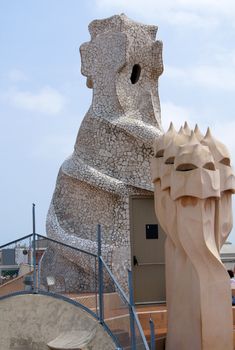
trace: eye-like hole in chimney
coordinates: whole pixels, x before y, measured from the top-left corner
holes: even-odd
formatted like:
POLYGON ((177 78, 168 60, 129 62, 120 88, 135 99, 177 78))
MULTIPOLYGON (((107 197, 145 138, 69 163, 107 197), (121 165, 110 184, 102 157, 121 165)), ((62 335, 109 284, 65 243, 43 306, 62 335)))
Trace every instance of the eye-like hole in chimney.
POLYGON ((130 79, 132 84, 136 84, 138 82, 141 72, 141 68, 139 64, 135 64, 132 69, 132 71, 130 79))
POLYGON ((193 170, 197 168, 198 167, 193 164, 189 163, 184 163, 186 164, 181 164, 177 166, 176 171, 189 171, 193 170))
POLYGON ((220 160, 220 163, 227 166, 230 166, 230 159, 228 158, 224 158, 220 160))
POLYGON ((215 169, 216 171, 215 166, 213 162, 209 162, 207 163, 202 167, 208 170, 210 170, 215 171, 215 169))
POLYGON ((162 158, 164 155, 164 150, 162 149, 157 152, 155 157, 158 158, 162 158))
POLYGON ((165 162, 165 164, 174 164, 175 158, 176 157, 169 157, 165 162))

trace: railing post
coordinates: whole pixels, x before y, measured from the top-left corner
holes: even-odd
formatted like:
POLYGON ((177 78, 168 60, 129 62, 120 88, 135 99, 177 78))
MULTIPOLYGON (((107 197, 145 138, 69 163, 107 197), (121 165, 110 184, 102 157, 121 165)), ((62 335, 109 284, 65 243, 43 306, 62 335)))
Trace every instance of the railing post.
POLYGON ((149 322, 150 324, 150 330, 151 340, 150 344, 151 346, 151 350, 156 350, 155 334, 154 323, 152 319, 150 318, 149 322))
POLYGON ((103 290, 103 265, 101 257, 102 257, 101 237, 101 226, 102 225, 98 224, 97 230, 97 234, 98 252, 98 280, 99 298, 99 319, 100 323, 103 323, 104 321, 104 309, 103 290))
POLYGON ((36 273, 36 230, 35 213, 35 205, 33 202, 32 207, 32 214, 33 232, 33 240, 32 244, 33 252, 33 292, 35 293, 37 292, 36 289, 37 280, 36 275, 37 271, 36 273))
POLYGON ((40 272, 41 264, 41 260, 38 261, 37 276, 37 290, 41 289, 40 288, 41 281, 40 278, 40 272))
POLYGON ((136 341, 135 326, 135 322, 132 307, 134 307, 134 301, 133 286, 132 277, 132 273, 129 269, 128 271, 128 277, 129 293, 130 307, 129 305, 130 322, 131 340, 131 348, 132 350, 136 350, 136 341))

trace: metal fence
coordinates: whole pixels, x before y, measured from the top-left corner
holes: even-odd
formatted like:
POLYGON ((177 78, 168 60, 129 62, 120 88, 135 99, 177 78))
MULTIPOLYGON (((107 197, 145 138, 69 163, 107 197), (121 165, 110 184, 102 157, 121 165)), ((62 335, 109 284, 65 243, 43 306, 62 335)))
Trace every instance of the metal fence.
POLYGON ((147 342, 134 307, 133 303, 132 284, 132 279, 131 272, 128 270, 129 282, 130 299, 128 299, 124 292, 109 268, 101 256, 100 258, 103 270, 108 274, 110 281, 111 291, 103 294, 104 303, 103 304, 103 318, 104 322, 115 336, 118 342, 123 349, 134 349, 142 350, 149 349, 149 346, 147 342))
POLYGON ((97 255, 82 250, 58 241, 40 235, 36 235, 40 238, 36 241, 36 245, 42 238, 47 244, 47 251, 38 262, 38 275, 37 290, 42 290, 59 294, 69 298, 82 305, 94 313, 98 318, 98 259, 97 255), (83 266, 79 266, 75 263, 78 261, 83 261, 83 266), (66 263, 62 258, 66 256, 66 263))
POLYGON ((82 251, 76 248, 43 236, 38 234, 32 234, 4 245, 0 247, 1 264, 0 265, 0 297, 14 292, 25 291, 36 293, 41 291, 58 294, 71 299, 93 312, 98 318, 98 259, 97 255, 82 251), (78 255, 83 257, 83 259, 90 266, 89 275, 86 279, 81 280, 81 276, 85 275, 78 266, 75 270, 72 261, 76 261, 78 255), (51 258, 55 253, 60 251, 70 257, 70 261, 66 264, 70 264, 69 269, 64 269, 63 261, 60 262, 56 261, 53 263, 51 258))
POLYGON ((19 239, 1 246, 0 249, 0 296, 11 293, 16 291, 20 291, 26 289, 26 284, 24 284, 24 280, 26 282, 33 279, 33 274, 34 270, 33 263, 32 235, 32 234, 23 237, 19 239))
MULTIPOLYGON (((126 295, 113 274, 111 270, 102 257, 101 250, 101 229, 98 224, 98 238, 97 242, 98 249, 97 254, 93 254, 47 237, 34 233, 0 246, 0 298, 13 293, 22 291, 30 293, 54 293, 63 297, 71 299, 94 315, 113 338, 117 345, 118 349, 146 350, 150 349, 145 337, 134 307, 133 299, 132 276, 130 271, 128 272, 129 278, 129 299, 126 295), (80 267, 73 263, 78 259, 84 261, 84 266, 80 267), (66 256, 67 260, 67 270, 65 270, 65 265, 61 256, 66 256), (62 253, 56 260, 55 257, 58 252, 62 253), (89 265, 89 269, 85 268, 89 265)), ((155 350, 155 336, 152 326, 151 341, 151 350, 155 350)))

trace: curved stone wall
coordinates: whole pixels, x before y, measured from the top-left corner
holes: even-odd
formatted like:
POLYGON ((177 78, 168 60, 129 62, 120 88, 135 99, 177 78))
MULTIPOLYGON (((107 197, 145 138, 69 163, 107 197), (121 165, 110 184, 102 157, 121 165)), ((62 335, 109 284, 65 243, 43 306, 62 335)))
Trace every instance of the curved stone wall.
POLYGON ((0 314, 5 316, 0 318, 1 349, 8 350, 49 350, 47 344, 63 333, 69 332, 73 333, 73 331, 78 334, 85 331, 95 332, 94 338, 89 344, 89 349, 100 350, 109 350, 116 349, 115 345, 110 337, 96 320, 84 310, 68 302, 48 296, 36 294, 30 295, 22 295, 6 298, 0 301, 0 314))

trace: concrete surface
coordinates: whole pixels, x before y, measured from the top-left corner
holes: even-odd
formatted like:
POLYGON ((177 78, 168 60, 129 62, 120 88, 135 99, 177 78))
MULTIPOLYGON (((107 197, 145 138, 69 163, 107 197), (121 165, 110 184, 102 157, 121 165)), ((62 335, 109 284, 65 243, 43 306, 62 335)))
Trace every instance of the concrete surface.
POLYGON ((89 344, 89 349, 93 350, 110 350, 115 349, 115 345, 110 337, 93 317, 83 310, 65 301, 57 299, 53 297, 36 294, 32 295, 21 295, 7 298, 0 301, 0 329, 1 339, 0 350, 49 350, 46 344, 52 341, 62 333, 71 332, 95 332, 95 335, 89 344))

